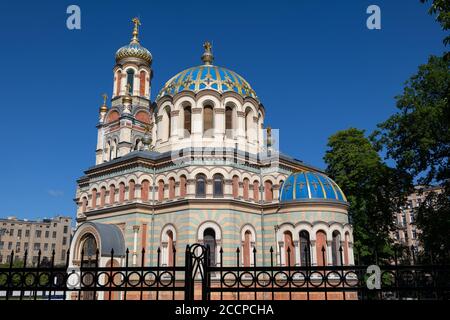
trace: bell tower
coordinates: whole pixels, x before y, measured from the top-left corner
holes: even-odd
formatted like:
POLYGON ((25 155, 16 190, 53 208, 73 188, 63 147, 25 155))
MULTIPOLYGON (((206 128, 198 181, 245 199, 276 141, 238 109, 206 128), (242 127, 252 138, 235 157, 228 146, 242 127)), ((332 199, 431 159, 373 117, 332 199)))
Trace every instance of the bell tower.
POLYGON ((153 127, 153 117, 150 110, 151 102, 152 56, 149 50, 142 46, 139 39, 139 27, 141 23, 137 17, 132 19, 134 26, 130 43, 120 48, 115 55, 115 65, 113 69, 114 77, 113 89, 110 108, 106 104, 105 94, 103 104, 100 108, 99 122, 97 126, 98 132, 96 155, 96 164, 110 161, 134 151, 143 150, 146 130, 153 127))

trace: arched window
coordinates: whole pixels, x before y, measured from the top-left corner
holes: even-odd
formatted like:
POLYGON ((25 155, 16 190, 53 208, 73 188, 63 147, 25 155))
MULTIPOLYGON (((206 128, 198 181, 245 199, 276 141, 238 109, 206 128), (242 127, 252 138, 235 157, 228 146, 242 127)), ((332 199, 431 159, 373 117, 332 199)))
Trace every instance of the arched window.
POLYGON ((260 201, 259 200, 259 183, 256 179, 253 183, 253 200, 256 202, 260 201))
POLYGON ((247 108, 245 112, 245 129, 246 137, 248 140, 252 140, 253 138, 253 132, 254 128, 253 123, 253 111, 251 108, 247 108))
POLYGON ((214 134, 213 130, 214 126, 213 111, 213 107, 209 105, 208 105, 204 107, 203 112, 203 132, 204 136, 208 137, 212 137, 214 134))
POLYGON ((207 228, 204 232, 203 237, 205 246, 209 246, 210 251, 209 252, 209 258, 210 266, 215 266, 216 262, 216 235, 215 231, 211 228, 207 228))
POLYGON ((213 196, 216 197, 223 197, 224 194, 223 189, 224 182, 223 180, 223 176, 220 174, 215 174, 213 177, 214 184, 213 185, 213 196))
POLYGON ((140 96, 145 96, 146 76, 146 72, 142 70, 140 73, 140 96))
POLYGON ((130 68, 130 69, 127 70, 127 83, 129 86, 129 92, 127 92, 131 95, 133 94, 134 78, 134 74, 135 74, 134 70, 130 68))
POLYGON ((174 254, 173 250, 174 246, 173 241, 174 236, 172 231, 168 229, 167 234, 167 240, 168 238, 167 245, 167 266, 173 266, 174 260, 174 254))
POLYGON ((140 139, 137 139, 134 146, 133 150, 136 151, 138 151, 140 147, 140 141, 141 143, 140 139))
POLYGON ((120 95, 121 85, 122 74, 120 70, 118 72, 117 70, 116 77, 116 96, 119 96, 120 95))
POLYGON ((129 185, 129 195, 128 199, 131 201, 134 200, 135 196, 135 184, 134 180, 130 180, 129 185))
POLYGON ((186 176, 182 175, 180 177, 180 197, 184 197, 186 196, 187 186, 187 181, 186 176))
POLYGON ((105 204, 106 189, 105 187, 101 187, 100 192, 100 205, 102 208, 105 204))
POLYGON ((316 249, 317 265, 320 266, 325 266, 327 263, 327 259, 326 250, 327 246, 326 239, 326 234, 324 231, 320 230, 316 232, 316 249), (322 248, 326 249, 324 250, 326 251, 322 252, 322 248))
POLYGON ((169 199, 174 199, 175 197, 175 180, 174 178, 170 178, 169 181, 169 199))
POLYGON ((171 136, 171 111, 169 106, 168 106, 163 110, 162 114, 161 131, 162 132, 161 137, 163 141, 167 141, 171 136))
POLYGON ((206 176, 203 174, 198 174, 196 177, 196 197, 205 197, 206 195, 206 176))
POLYGON ((291 266, 295 265, 295 248, 293 242, 292 233, 289 231, 285 231, 284 234, 284 238, 285 258, 285 265, 287 266, 291 266))
POLYGON ((310 255, 310 242, 309 233, 304 230, 299 233, 299 242, 301 266, 306 266, 311 264, 310 255))
POLYGON ((88 201, 86 197, 83 197, 81 203, 81 212, 84 213, 86 212, 87 204, 88 201))
POLYGON ((192 115, 191 108, 190 106, 186 106, 185 108, 184 106, 184 137, 189 137, 192 132, 192 115))
POLYGON ((265 200, 270 202, 273 201, 273 186, 271 181, 269 180, 265 181, 264 189, 265 191, 265 200))
POLYGON ((97 189, 94 188, 92 191, 92 195, 91 206, 93 209, 96 208, 97 202, 97 189))
POLYGON ((243 266, 246 267, 250 267, 252 259, 253 253, 252 255, 251 243, 252 235, 250 230, 246 230, 244 236, 243 253, 243 266))
POLYGON ((244 177, 243 184, 243 196, 244 200, 248 200, 249 198, 249 179, 245 178, 244 177))
POLYGON ((239 196, 239 177, 235 175, 232 180, 232 189, 233 197, 236 198, 239 196))
POLYGON ((97 244, 95 238, 92 234, 88 234, 83 237, 81 251, 83 258, 87 260, 92 258, 95 257, 97 249, 97 244))
POLYGON ((123 203, 125 200, 125 185, 124 183, 120 183, 119 186, 119 203, 123 203))
POLYGON ((229 106, 227 106, 225 110, 225 128, 226 136, 229 138, 233 138, 233 108, 229 106))
POLYGON ((341 237, 341 236, 339 232, 335 230, 332 234, 332 246, 331 250, 332 256, 332 260, 333 266, 337 266, 341 265, 340 247, 341 237))
POLYGON ((115 200, 115 187, 114 185, 110 185, 109 196, 109 203, 110 205, 114 204, 115 200))
POLYGON ((148 201, 149 197, 149 181, 147 180, 143 180, 141 184, 141 197, 142 201, 148 201))
POLYGON ((164 197, 164 181, 162 180, 161 179, 158 183, 158 201, 163 201, 164 197))
POLYGON ((114 151, 115 153, 114 158, 117 158, 118 156, 118 148, 117 139, 114 139, 114 151))

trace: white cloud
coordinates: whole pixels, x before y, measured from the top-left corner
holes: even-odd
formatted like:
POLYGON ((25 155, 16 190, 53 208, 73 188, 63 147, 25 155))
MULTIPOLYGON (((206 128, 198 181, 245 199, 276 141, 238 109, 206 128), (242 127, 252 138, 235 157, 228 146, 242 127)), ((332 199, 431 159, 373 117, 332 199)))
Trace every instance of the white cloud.
POLYGON ((52 197, 59 197, 63 196, 64 192, 63 194, 63 191, 59 190, 55 190, 51 189, 52 190, 48 190, 48 194, 52 197))

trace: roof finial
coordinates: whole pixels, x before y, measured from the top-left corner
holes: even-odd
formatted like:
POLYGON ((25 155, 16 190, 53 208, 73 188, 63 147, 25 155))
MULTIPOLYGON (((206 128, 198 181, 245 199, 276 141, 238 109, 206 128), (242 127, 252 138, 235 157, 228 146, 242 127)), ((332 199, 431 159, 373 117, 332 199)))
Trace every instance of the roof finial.
POLYGON ((133 34, 132 43, 139 43, 138 35, 139 31, 139 27, 141 24, 139 18, 135 17, 132 20, 132 21, 134 24, 133 34))
POLYGON ((214 57, 212 53, 212 44, 208 41, 206 41, 203 45, 203 46, 205 50, 201 58, 205 65, 211 65, 214 59, 214 57))
POLYGON ((103 104, 100 108, 100 112, 106 112, 108 110, 107 107, 106 102, 108 97, 106 93, 104 93, 103 95, 102 93, 103 100, 103 104))

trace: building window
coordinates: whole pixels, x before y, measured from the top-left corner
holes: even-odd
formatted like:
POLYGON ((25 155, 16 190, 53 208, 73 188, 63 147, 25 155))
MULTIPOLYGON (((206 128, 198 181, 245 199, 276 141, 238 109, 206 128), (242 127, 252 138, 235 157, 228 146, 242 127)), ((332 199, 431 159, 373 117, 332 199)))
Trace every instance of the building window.
POLYGON ((20 230, 22 229, 18 230, 18 233, 17 235, 20 239, 22 236, 22 230, 20 230))
POLYGON ((8 250, 11 250, 12 248, 12 242, 8 242, 8 250))
POLYGON ((34 243, 33 249, 36 250, 40 250, 41 246, 41 244, 39 243, 34 243))
POLYGON ((40 230, 36 230, 35 233, 35 237, 37 238, 41 238, 41 235, 42 231, 40 230))
POLYGON ((271 181, 267 180, 264 184, 265 196, 265 200, 269 202, 273 201, 273 186, 271 181))
POLYGON ((97 246, 96 241, 93 235, 91 234, 89 234, 84 237, 82 247, 82 253, 83 257, 91 257, 96 255, 97 246))
POLYGON ((236 198, 239 196, 239 177, 237 176, 233 176, 232 183, 232 189, 233 197, 236 198))
POLYGON ((134 76, 134 70, 132 69, 128 69, 127 72, 127 83, 129 86, 129 92, 127 92, 131 95, 133 94, 134 76))
POLYGON ((184 197, 186 196, 187 188, 187 181, 186 176, 182 175, 181 177, 180 175, 180 197, 184 197))
POLYGON ((231 107, 227 106, 225 112, 225 123, 226 137, 231 138, 233 138, 233 118, 232 120, 233 114, 233 110, 231 107))
POLYGON ((248 200, 249 198, 249 179, 245 178, 244 177, 243 184, 243 196, 244 200, 248 200))
POLYGON ((209 246, 209 260, 210 266, 215 266, 216 262, 216 236, 215 231, 211 228, 206 228, 204 232, 203 237, 205 246, 209 246))
POLYGON ((12 238, 14 235, 14 229, 10 229, 9 234, 12 238))
POLYGON ((203 114, 203 132, 204 136, 208 137, 212 137, 214 135, 213 132, 214 124, 213 113, 213 107, 208 105, 204 107, 203 114))
POLYGON ((44 246, 44 251, 48 251, 48 243, 45 243, 44 246))
POLYGON ((223 192, 223 184, 224 186, 223 176, 220 174, 215 174, 213 178, 214 183, 213 186, 213 196, 216 197, 223 197, 224 193, 223 192))
POLYGON ((20 251, 20 242, 16 242, 16 246, 15 249, 16 253, 19 253, 20 251))
POLYGON ((25 230, 25 237, 29 237, 30 235, 30 230, 25 230))
POLYGON ((309 234, 308 232, 303 230, 299 234, 299 238, 300 259, 301 266, 306 266, 311 264, 310 255, 310 239, 309 234))
POLYGON ((63 233, 67 234, 68 230, 68 226, 64 226, 63 233))
POLYGON ((48 238, 49 236, 49 231, 45 231, 45 238, 48 238))
POLYGON ((24 244, 24 249, 25 251, 29 249, 29 244, 30 243, 26 242, 24 244))
POLYGON ((61 260, 65 260, 66 256, 66 250, 62 249, 61 254, 61 260))
POLYGON ((169 199, 174 199, 175 197, 175 180, 174 178, 170 178, 169 181, 169 191, 168 189, 169 193, 169 199))
POLYGON ((192 132, 192 113, 191 108, 192 107, 188 106, 184 108, 184 137, 189 137, 192 132))
POLYGON ((243 254, 243 266, 246 267, 250 267, 253 254, 252 251, 251 247, 251 243, 252 235, 250 230, 247 230, 244 235, 243 254))
POLYGON ((146 77, 146 73, 145 71, 141 71, 140 74, 140 96, 145 96, 146 77))
POLYGON ((259 200, 259 183, 256 179, 253 183, 253 198, 255 202, 258 202, 259 200))
POLYGON ((56 244, 54 243, 51 245, 52 251, 55 250, 56 244))
POLYGON ((196 177, 196 197, 205 197, 206 195, 206 176, 203 174, 198 174, 196 177))
POLYGON ((332 235, 332 246, 331 250, 332 254, 332 262, 334 266, 338 266, 342 264, 341 257, 340 247, 341 237, 340 233, 338 231, 334 231, 332 235))
POLYGON ((287 266, 291 266, 295 265, 295 249, 293 241, 292 233, 289 231, 285 231, 284 234, 285 257, 285 265, 287 266))
POLYGON ((164 181, 162 180, 161 179, 158 183, 158 201, 163 201, 164 197, 164 181))
POLYGON ((66 245, 67 243, 67 237, 63 237, 62 245, 66 245))
POLYGON ((56 231, 53 231, 52 236, 52 238, 56 239, 56 233, 57 235, 56 231))
POLYGON ((148 180, 144 180, 141 185, 141 199, 144 201, 148 201, 149 197, 149 182, 148 180))

